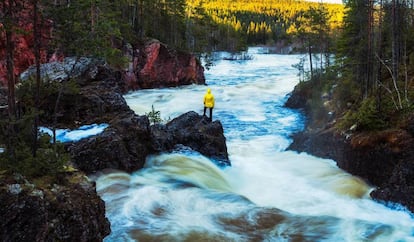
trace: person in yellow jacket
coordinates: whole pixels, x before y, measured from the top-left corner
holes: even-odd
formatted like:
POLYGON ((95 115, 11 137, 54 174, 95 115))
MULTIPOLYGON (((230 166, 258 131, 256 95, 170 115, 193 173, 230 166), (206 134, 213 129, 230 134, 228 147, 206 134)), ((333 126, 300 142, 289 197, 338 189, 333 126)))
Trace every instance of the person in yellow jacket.
POLYGON ((203 114, 205 117, 206 113, 206 109, 209 108, 210 113, 209 120, 212 121, 212 111, 214 107, 215 103, 214 95, 211 93, 211 89, 209 88, 208 87, 207 92, 204 96, 204 112, 203 114))

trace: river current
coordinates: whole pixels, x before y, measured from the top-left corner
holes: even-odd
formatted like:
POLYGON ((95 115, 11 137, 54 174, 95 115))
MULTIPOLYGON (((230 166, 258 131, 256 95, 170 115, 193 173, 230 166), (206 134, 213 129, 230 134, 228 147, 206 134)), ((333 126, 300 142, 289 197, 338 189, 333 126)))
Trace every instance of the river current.
MULTIPOLYGON (((262 53, 261 48, 250 48, 249 53, 254 59, 239 61, 218 60, 206 73, 206 82, 217 100, 212 119, 219 120, 223 125, 231 166, 222 168, 215 165, 214 161, 188 149, 182 149, 172 153, 155 155, 147 158, 145 168, 131 174, 115 171, 108 172, 95 177, 99 194, 105 202, 107 216, 111 223, 111 233, 104 241, 302 241, 414 241, 414 217, 401 206, 381 204, 370 199, 369 193, 373 188, 360 179, 337 168, 335 161, 286 150, 291 141, 290 135, 303 129, 305 118, 299 111, 283 107, 288 95, 298 82, 297 70, 291 66, 299 62, 300 55, 279 55, 262 53)), ((176 88, 142 90, 125 95, 128 104, 138 115, 150 112, 152 107, 161 113, 163 120, 169 120, 189 111, 203 112, 202 99, 208 86, 192 85, 176 88)))

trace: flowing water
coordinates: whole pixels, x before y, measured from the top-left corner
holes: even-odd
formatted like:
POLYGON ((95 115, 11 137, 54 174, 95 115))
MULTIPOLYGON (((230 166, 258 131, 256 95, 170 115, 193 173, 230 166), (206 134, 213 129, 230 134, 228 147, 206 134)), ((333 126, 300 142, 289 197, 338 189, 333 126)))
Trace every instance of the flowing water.
MULTIPOLYGON (((303 129, 304 118, 300 112, 282 106, 298 81, 297 72, 291 65, 298 63, 301 56, 261 54, 258 48, 250 48, 253 60, 237 61, 218 61, 206 74, 206 81, 216 98, 216 104, 213 115, 213 120, 220 120, 224 128, 231 167, 219 168, 209 159, 186 148, 169 154, 161 154, 148 157, 145 168, 131 174, 115 171, 103 173, 96 177, 98 193, 105 201, 112 232, 104 241, 387 241, 414 241, 414 220, 412 215, 397 205, 387 207, 370 199, 368 194, 373 189, 363 181, 337 168, 334 161, 286 150, 291 141, 288 135, 303 129)), ((125 96, 130 107, 138 114, 150 113, 152 104, 161 114, 162 118, 167 120, 192 110, 202 114, 202 99, 207 87, 198 85, 184 87, 136 91, 125 96)))

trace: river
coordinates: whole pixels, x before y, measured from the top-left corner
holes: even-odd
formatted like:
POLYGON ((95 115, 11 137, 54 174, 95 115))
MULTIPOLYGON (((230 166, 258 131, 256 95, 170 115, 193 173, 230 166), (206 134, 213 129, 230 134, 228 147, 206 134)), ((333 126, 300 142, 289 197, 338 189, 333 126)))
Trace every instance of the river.
MULTIPOLYGON (((288 95, 298 82, 297 70, 291 66, 299 62, 300 55, 278 55, 261 53, 260 48, 249 48, 249 54, 253 55, 253 60, 235 61, 219 60, 206 73, 206 82, 217 100, 212 119, 219 120, 223 125, 229 156, 232 166, 220 168, 211 160, 191 150, 185 150, 148 157, 144 168, 131 174, 114 171, 103 174, 96 178, 98 192, 106 204, 107 216, 111 223, 112 232, 104 241, 299 241, 414 241, 414 217, 398 205, 385 206, 370 199, 368 194, 373 188, 357 177, 352 176, 338 168, 333 160, 323 159, 306 154, 285 150, 291 142, 290 135, 303 129, 305 119, 299 111, 283 107, 288 95)), ((183 87, 148 90, 142 90, 125 95, 128 104, 138 115, 151 112, 151 107, 160 112, 163 119, 168 120, 188 111, 203 112, 202 99, 207 87, 200 85, 192 85, 183 87)))

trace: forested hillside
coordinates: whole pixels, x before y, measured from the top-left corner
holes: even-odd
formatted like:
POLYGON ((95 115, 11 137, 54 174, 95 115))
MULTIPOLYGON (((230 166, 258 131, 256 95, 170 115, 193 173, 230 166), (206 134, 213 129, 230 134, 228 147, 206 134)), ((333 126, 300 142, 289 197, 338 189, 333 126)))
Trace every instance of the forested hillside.
MULTIPOLYGON (((239 40, 246 41, 247 45, 271 45, 283 41, 288 43, 294 41, 294 37, 308 33, 315 32, 317 28, 323 25, 324 30, 327 35, 332 35, 341 27, 344 10, 344 6, 340 4, 322 4, 314 2, 310 2, 286 0, 256 0, 252 1, 244 0, 238 0, 234 1, 228 0, 215 0, 211 1, 206 1, 203 5, 208 15, 226 31, 221 31, 222 39, 226 41, 220 44, 227 49, 237 49, 239 40)), ((201 1, 189 1, 193 3, 201 1)))

